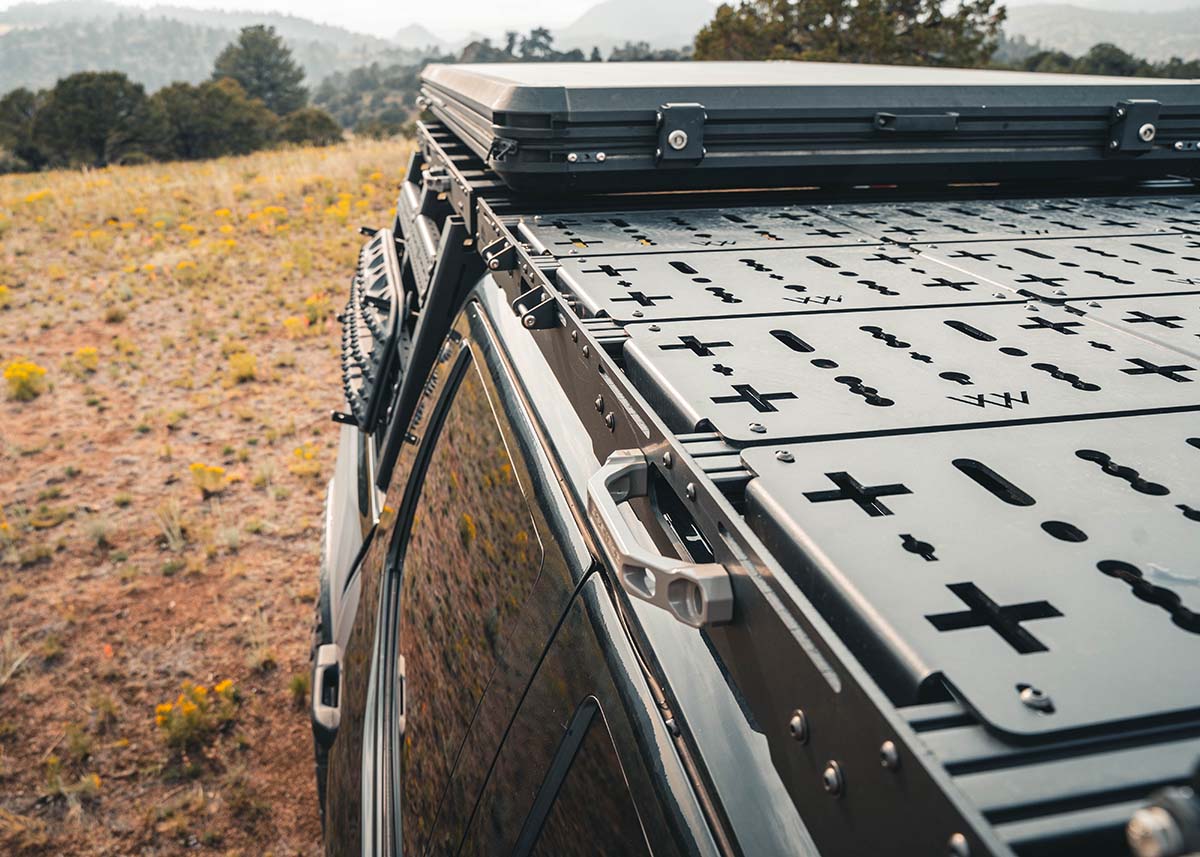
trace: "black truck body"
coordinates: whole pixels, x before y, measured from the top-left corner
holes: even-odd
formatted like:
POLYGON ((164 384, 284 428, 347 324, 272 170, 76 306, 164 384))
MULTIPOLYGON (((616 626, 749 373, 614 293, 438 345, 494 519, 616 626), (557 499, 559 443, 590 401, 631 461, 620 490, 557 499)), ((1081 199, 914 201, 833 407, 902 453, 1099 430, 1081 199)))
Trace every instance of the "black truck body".
MULTIPOLYGON (((1200 756, 1200 347, 1200 86, 1162 82, 962 78, 1014 104, 1085 105, 1090 115, 1065 162, 1037 154, 1023 125, 1006 158, 953 157, 956 131, 927 91, 903 85, 915 73, 826 67, 868 126, 886 113, 905 145, 878 150, 850 137, 832 160, 796 151, 755 166, 662 163, 663 118, 631 119, 646 108, 712 100, 720 79, 764 76, 752 65, 691 71, 629 94, 662 67, 624 67, 611 87, 563 77, 569 111, 546 126, 514 119, 514 105, 544 105, 554 68, 505 70, 444 67, 427 72, 426 95, 438 120, 424 123, 392 225, 369 233, 344 315, 342 443, 328 498, 312 713, 329 854, 1125 855, 1184 855, 1200 849, 1200 807, 1191 788, 1200 756), (520 154, 576 147, 576 132, 619 136, 629 126, 622 156, 521 161, 520 154), (730 191, 740 168, 784 186, 801 177, 812 186, 730 191), (603 99, 629 107, 601 121, 591 110, 603 99), (1105 153, 1132 126, 1138 148, 1105 153), (516 128, 528 130, 517 149, 494 144, 516 128), (942 180, 909 156, 923 146, 942 180)), ((837 95, 798 85, 786 70, 797 117, 837 95)), ((686 137, 737 123, 712 109, 686 137)), ((753 110, 761 85, 730 99, 729 109, 753 110)), ((952 104, 965 117, 980 93, 965 88, 952 104)))

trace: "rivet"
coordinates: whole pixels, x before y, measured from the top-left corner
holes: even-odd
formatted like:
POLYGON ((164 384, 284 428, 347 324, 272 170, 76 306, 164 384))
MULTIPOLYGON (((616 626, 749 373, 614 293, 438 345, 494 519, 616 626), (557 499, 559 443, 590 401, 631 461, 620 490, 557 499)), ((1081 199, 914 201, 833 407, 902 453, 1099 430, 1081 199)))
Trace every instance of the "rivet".
POLYGON ((1115 150, 1119 148, 1119 142, 1116 140, 1111 140, 1108 148, 1115 150))
POLYGON ((750 431, 756 433, 764 433, 768 430, 761 423, 755 422, 750 422, 749 427, 750 431))
POLYGON ((567 161, 570 163, 576 163, 578 160, 578 154, 573 152, 567 155, 567 161))
POLYGON ((1097 301, 1089 301, 1086 305, 1093 308, 1098 308, 1102 305, 1097 301))
POLYGON ((966 837, 960 833, 953 833, 949 839, 948 844, 948 854, 952 857, 970 857, 970 848, 966 837))
POLYGON ((633 317, 637 317, 639 318, 644 316, 644 312, 640 310, 635 310, 631 313, 633 317))
POLYGON ((606 426, 612 431, 615 427, 615 418, 613 412, 608 412, 610 413, 605 414, 604 419, 606 426))
POLYGON ((663 466, 669 469, 673 466, 673 457, 672 452, 668 451, 663 454, 662 459, 663 466))
POLYGON ((844 786, 844 781, 840 766, 836 760, 830 760, 822 773, 822 784, 827 793, 833 796, 838 796, 842 793, 844 786))
POLYGON ((660 325, 656 324, 651 324, 648 329, 652 332, 657 332, 661 331, 660 325))
POLYGON ((596 398, 594 403, 595 407, 598 412, 602 412, 604 408, 604 400, 602 395, 596 398))
POLYGON ((786 463, 791 463, 795 461, 794 456, 790 451, 784 450, 777 450, 775 454, 776 460, 786 463))
POLYGON ((1185 149, 1185 145, 1183 141, 1176 141, 1174 144, 1174 149, 1177 151, 1182 151, 1185 149))
POLYGON ((601 163, 605 162, 607 157, 606 153, 602 152, 598 152, 595 157, 596 161, 601 163))
POLYGON ((1027 707, 1037 711, 1048 712, 1053 711, 1054 708, 1052 699, 1044 692, 1038 688, 1030 686, 1024 686, 1019 692, 1020 701, 1027 707))
POLYGON ((696 488, 694 483, 688 483, 685 489, 686 496, 690 500, 695 500, 696 496, 696 488))
POLYGON ((573 342, 578 342, 579 335, 578 330, 571 330, 571 338, 573 342))
POLYGON ((792 714, 788 722, 788 729, 792 738, 802 744, 807 743, 809 736, 809 729, 806 715, 803 710, 797 709, 792 714))
POLYGON ((1066 291, 1062 289, 1056 289, 1052 292, 1056 295, 1063 296, 1067 295, 1066 291))
POLYGON ((900 759, 898 751, 894 742, 890 740, 885 740, 880 747, 880 760, 882 767, 888 770, 897 770, 900 764, 900 759))
POLYGON ((1116 116, 1119 120, 1119 118, 1123 118, 1126 114, 1125 108, 1118 107, 1116 110, 1116 116))
POLYGON ((590 348, 587 344, 583 345, 581 350, 584 357, 586 358, 590 356, 590 348))

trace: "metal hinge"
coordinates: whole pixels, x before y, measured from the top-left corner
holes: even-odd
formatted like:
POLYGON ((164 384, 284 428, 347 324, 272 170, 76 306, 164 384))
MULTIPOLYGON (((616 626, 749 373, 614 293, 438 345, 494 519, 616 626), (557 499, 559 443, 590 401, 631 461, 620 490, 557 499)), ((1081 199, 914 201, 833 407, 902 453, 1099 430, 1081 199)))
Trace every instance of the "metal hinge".
POLYGON ((706 154, 704 143, 704 127, 707 117, 704 105, 697 103, 669 103, 661 106, 657 114, 658 134, 658 145, 656 151, 656 160, 659 164, 692 165, 700 162, 706 154))
POLYGON ((1161 105, 1159 101, 1147 99, 1128 99, 1120 102, 1111 109, 1110 121, 1108 151, 1116 153, 1134 153, 1150 151, 1157 135, 1157 127, 1161 105))
POLYGON ((648 464, 643 453, 636 449, 614 451, 588 482, 588 516, 596 527, 606 556, 616 573, 622 589, 630 595, 665 609, 685 624, 697 628, 728 622, 732 619, 734 599, 731 580, 726 566, 716 563, 698 564, 659 554, 655 548, 643 546, 632 528, 622 515, 619 504, 635 497, 646 496, 648 489, 648 464))

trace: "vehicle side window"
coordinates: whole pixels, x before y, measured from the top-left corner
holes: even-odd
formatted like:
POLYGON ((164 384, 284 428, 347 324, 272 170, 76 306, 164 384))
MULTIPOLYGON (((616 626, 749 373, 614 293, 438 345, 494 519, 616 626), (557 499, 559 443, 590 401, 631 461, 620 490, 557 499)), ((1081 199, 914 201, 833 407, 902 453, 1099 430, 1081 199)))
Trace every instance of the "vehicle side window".
POLYGON ((405 729, 402 758, 401 828, 405 854, 419 854, 433 826, 438 807, 479 701, 495 669, 508 626, 520 610, 541 570, 544 555, 526 499, 477 366, 472 359, 462 372, 432 450, 412 515, 410 535, 401 559, 400 652, 405 660, 405 729))
MULTIPOLYGON (((583 723, 584 733, 540 832, 530 853, 536 857, 570 857, 574 855, 615 854, 629 855, 650 853, 608 729, 594 702, 588 700, 581 709, 590 722, 583 723)), ((525 853, 519 845, 516 853, 525 853)))

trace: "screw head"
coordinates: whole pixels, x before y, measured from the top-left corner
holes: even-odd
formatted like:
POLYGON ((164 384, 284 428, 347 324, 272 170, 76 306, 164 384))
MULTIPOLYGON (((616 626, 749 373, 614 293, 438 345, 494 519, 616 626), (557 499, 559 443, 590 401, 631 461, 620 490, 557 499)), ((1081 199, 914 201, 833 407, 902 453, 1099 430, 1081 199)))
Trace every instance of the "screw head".
POLYGON ((1145 123, 1139 128, 1138 133, 1139 138, 1144 142, 1152 142, 1156 136, 1157 130, 1155 125, 1151 123, 1145 123))
POLYGON ((777 450, 775 453, 775 457, 779 462, 790 463, 794 462, 794 456, 789 450, 777 450))
POLYGON ((688 136, 686 132, 680 129, 677 129, 669 133, 667 140, 668 145, 674 150, 679 151, 685 149, 688 143, 688 136))
POLYGON ((964 835, 960 833, 953 833, 948 841, 948 854, 952 857, 970 857, 970 847, 968 841, 964 835))
POLYGON ((598 152, 595 157, 595 161, 602 163, 606 161, 607 157, 606 152, 598 152))
POLYGON ((840 796, 844 788, 844 780, 840 766, 836 760, 830 760, 822 773, 822 784, 827 793, 833 796, 840 796))
POLYGON ((1139 809, 1132 816, 1126 827, 1126 836, 1131 852, 1137 857, 1168 857, 1182 852, 1184 848, 1183 836, 1175 819, 1163 807, 1152 806, 1139 809))
POLYGON ((1118 140, 1111 140, 1109 146, 1110 149, 1114 150, 1118 149, 1120 144, 1118 140))
POLYGON ((607 427, 612 431, 615 427, 615 418, 614 413, 610 412, 604 415, 604 421, 607 427))
POLYGON ((807 743, 809 736, 809 728, 806 715, 803 710, 796 709, 792 714, 788 722, 788 727, 789 733, 793 739, 802 744, 807 743))
POLYGON ((897 770, 900 764, 900 758, 897 747, 894 742, 890 740, 885 740, 880 747, 880 758, 881 766, 888 770, 897 770))
POLYGON ((604 406, 604 399, 602 395, 596 397, 594 404, 597 412, 603 412, 604 406))
POLYGON ((689 500, 695 500, 696 496, 696 488, 694 483, 687 483, 685 490, 686 495, 689 500))
POLYGON ((1033 710, 1043 712, 1052 712, 1054 709, 1053 701, 1045 692, 1038 688, 1031 686, 1026 686, 1020 689, 1019 694, 1020 701, 1027 707, 1033 710))
POLYGON ((576 163, 579 158, 577 153, 572 152, 567 155, 567 161, 570 163, 576 163))
POLYGON ((1173 148, 1177 151, 1183 151, 1185 147, 1183 141, 1175 141, 1173 148))
POLYGON ((764 433, 768 430, 761 423, 755 422, 750 422, 749 427, 750 431, 756 433, 764 433))
POLYGON ((500 264, 498 259, 491 259, 488 263, 489 269, 498 271, 500 264))
POLYGON ((673 465, 673 454, 669 451, 665 451, 661 459, 664 466, 669 470, 673 465))
POLYGON ((644 312, 640 310, 635 310, 630 314, 634 317, 640 318, 644 316, 644 312))
POLYGON ((1126 110, 1122 107, 1118 107, 1115 112, 1117 118, 1123 118, 1126 114, 1126 110))
POLYGON ((535 318, 530 314, 528 314, 523 317, 522 322, 524 327, 527 328, 532 329, 536 323, 535 318))
POLYGON ((571 338, 573 342, 578 342, 579 335, 578 334, 578 330, 571 330, 571 338))
POLYGON ((582 346, 581 353, 586 358, 590 356, 590 347, 586 344, 582 346))

